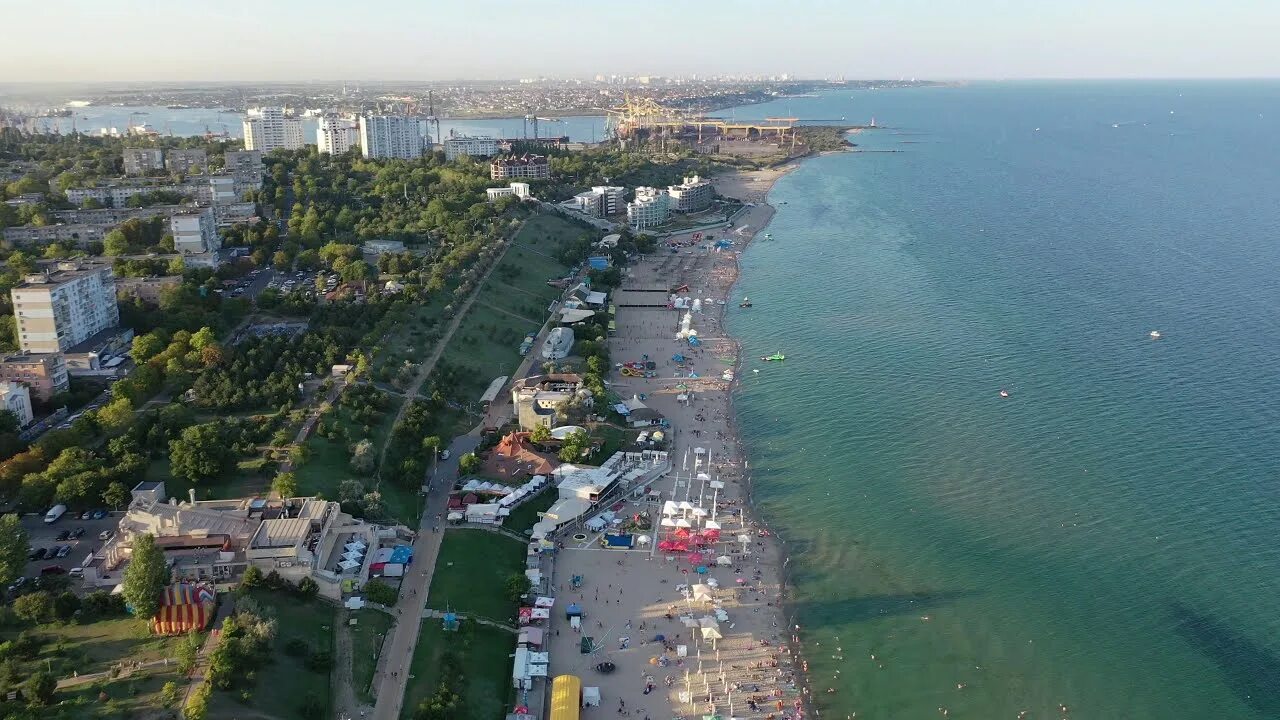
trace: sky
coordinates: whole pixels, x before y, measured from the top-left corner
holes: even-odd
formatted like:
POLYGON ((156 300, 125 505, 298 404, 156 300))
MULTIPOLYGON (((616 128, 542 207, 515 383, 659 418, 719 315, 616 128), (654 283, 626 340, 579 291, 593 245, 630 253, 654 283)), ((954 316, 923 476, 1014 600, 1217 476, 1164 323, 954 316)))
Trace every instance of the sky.
POLYGON ((447 80, 512 79, 526 77, 592 77, 597 74, 697 75, 786 73, 804 78, 924 79, 1280 77, 1280 2, 1273 0, 799 0, 709 2, 693 0, 253 0, 39 0, 0 0, 0 82, 447 80))

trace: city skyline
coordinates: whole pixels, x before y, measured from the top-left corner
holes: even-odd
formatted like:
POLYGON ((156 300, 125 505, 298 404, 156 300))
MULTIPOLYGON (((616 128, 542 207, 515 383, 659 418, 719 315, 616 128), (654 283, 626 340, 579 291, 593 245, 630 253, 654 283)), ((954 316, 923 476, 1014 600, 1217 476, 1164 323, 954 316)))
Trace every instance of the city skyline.
POLYGON ((16 33, 0 49, 0 66, 22 69, 0 76, 0 83, 309 81, 349 79, 371 81, 515 79, 533 77, 590 78, 598 74, 688 76, 789 74, 796 77, 987 79, 1280 77, 1280 57, 1272 52, 1269 31, 1280 19, 1280 9, 1247 0, 1226 0, 1209 10, 1189 2, 1098 2, 1029 7, 990 0, 940 5, 915 2, 854 7, 814 1, 779 6, 750 0, 730 9, 657 3, 643 13, 630 6, 592 7, 590 14, 566 0, 549 0, 535 6, 498 3, 481 17, 472 6, 452 1, 429 7, 401 0, 390 0, 350 17, 350 7, 331 2, 226 3, 216 7, 124 0, 108 8, 57 0, 8 12, 10 23, 53 30, 75 41, 52 52, 45 32, 16 33), (181 27, 210 28, 211 35, 177 31, 181 27))

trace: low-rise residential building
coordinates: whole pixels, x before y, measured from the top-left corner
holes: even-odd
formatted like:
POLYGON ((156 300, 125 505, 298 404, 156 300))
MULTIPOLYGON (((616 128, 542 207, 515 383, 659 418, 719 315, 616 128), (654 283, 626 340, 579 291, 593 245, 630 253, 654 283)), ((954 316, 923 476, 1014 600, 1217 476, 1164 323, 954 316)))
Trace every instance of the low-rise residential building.
POLYGON ((19 428, 25 427, 33 421, 34 417, 31 402, 31 396, 29 388, 19 383, 6 381, 0 381, 0 409, 6 410, 12 413, 18 421, 19 428))
POLYGON ((628 223, 634 229, 641 230, 658 226, 666 222, 670 215, 670 198, 667 190, 641 186, 636 188, 634 200, 626 205, 628 223))
POLYGON ((375 255, 404 252, 406 249, 404 242, 395 240, 378 239, 366 240, 362 247, 363 252, 375 255))
POLYGON ((463 156, 488 158, 498 154, 500 150, 500 143, 496 138, 479 136, 460 136, 443 139, 443 143, 446 159, 450 161, 463 156))
MULTIPOLYGON (((66 191, 68 201, 76 205, 83 205, 88 198, 120 210, 127 207, 129 199, 135 196, 159 192, 174 193, 202 204, 211 204, 214 198, 214 178, 222 178, 226 176, 197 176, 189 178, 183 183, 157 183, 142 179, 125 180, 89 188, 71 188, 66 191)), ((231 188, 237 199, 244 196, 247 191, 260 189, 262 180, 260 175, 254 180, 242 179, 232 174, 233 182, 231 188)))
POLYGON ((178 287, 182 281, 182 276, 176 276, 142 277, 127 277, 117 278, 116 285, 118 297, 139 299, 145 304, 152 306, 158 306, 162 295, 168 289, 178 287))
POLYGON ((671 211, 684 213, 697 212, 705 209, 711 205, 715 195, 712 183, 708 180, 695 175, 684 178, 680 185, 668 186, 667 191, 670 198, 671 211))
POLYGON ((517 379, 512 386, 512 402, 521 430, 531 430, 538 426, 554 428, 561 424, 556 409, 563 403, 578 400, 585 408, 592 405, 591 392, 582 386, 582 377, 572 373, 559 373, 517 379))
POLYGON ((497 180, 516 179, 550 179, 550 165, 546 156, 525 153, 519 156, 513 155, 495 159, 491 164, 491 179, 497 180))
POLYGON ((493 202, 499 198, 509 196, 513 196, 523 200, 527 199, 531 196, 529 183, 513 182, 506 187, 492 188, 487 188, 487 202, 493 202))
POLYGON ((206 150, 201 148, 181 149, 176 148, 165 151, 165 167, 171 175, 196 175, 206 173, 208 165, 206 150))
POLYGON ((134 176, 147 174, 165 169, 164 152, 161 148, 125 148, 122 153, 125 174, 134 176))
POLYGON ((255 189, 260 189, 262 185, 263 168, 262 151, 258 150, 239 150, 224 152, 224 166, 222 172, 232 175, 239 183, 251 185, 255 189))
POLYGON ((22 384, 31 391, 31 396, 42 402, 48 402, 55 394, 69 390, 69 378, 64 357, 59 353, 26 353, 0 356, 0 380, 22 384))
POLYGON ((11 291, 20 347, 26 353, 52 353, 63 352, 104 330, 116 327, 119 323, 113 271, 110 265, 93 263, 58 263, 56 271, 27 276, 25 280, 11 291))
POLYGON ((177 253, 185 255, 212 252, 220 249, 220 241, 217 233, 213 210, 209 207, 175 215, 170 220, 172 233, 174 240, 174 248, 177 253))
POLYGON ((329 115, 320 118, 316 132, 318 152, 334 155, 343 154, 360 145, 359 124, 355 120, 329 115))

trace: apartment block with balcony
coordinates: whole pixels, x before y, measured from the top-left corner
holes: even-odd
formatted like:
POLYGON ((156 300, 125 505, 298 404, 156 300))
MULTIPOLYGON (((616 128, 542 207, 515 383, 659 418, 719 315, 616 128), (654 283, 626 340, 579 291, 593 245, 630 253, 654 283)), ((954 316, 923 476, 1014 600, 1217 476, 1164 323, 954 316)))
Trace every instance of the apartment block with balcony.
POLYGON ((422 156, 424 149, 424 142, 417 118, 388 115, 368 115, 359 117, 359 140, 363 156, 367 158, 388 158, 415 159, 422 156))
POLYGON ((165 154, 165 167, 171 175, 193 175, 205 173, 208 167, 206 150, 200 148, 180 149, 168 149, 165 154))
POLYGON ((696 175, 684 178, 680 185, 668 186, 667 191, 671 200, 671 211, 684 213, 698 212, 709 207, 714 199, 715 193, 712 183, 708 180, 696 175))
POLYGON ((0 356, 0 380, 25 385, 31 392, 31 396, 42 402, 47 402, 56 394, 69 389, 69 376, 63 355, 59 353, 30 353, 26 354, 12 354, 0 356))
POLYGON ((280 149, 289 150, 299 149, 304 145, 301 121, 297 118, 287 116, 281 107, 262 107, 248 110, 242 124, 246 150, 258 150, 264 152, 269 152, 280 149))
POLYGON ((451 161, 463 156, 472 157, 482 157, 487 158, 496 155, 500 152, 500 142, 494 137, 460 136, 443 139, 446 160, 451 161))
POLYGON ((360 147, 360 133, 358 124, 355 120, 329 115, 320 118, 316 132, 318 152, 334 155, 344 154, 353 148, 360 147))
POLYGON ((531 154, 525 154, 520 156, 513 155, 494 159, 491 164, 491 179, 497 180, 518 179, 550 179, 550 166, 546 156, 531 154))
POLYGON ((633 229, 642 230, 655 227, 661 225, 667 221, 670 215, 670 197, 667 190, 641 186, 636 188, 634 201, 626 205, 628 223, 633 229))
POLYGON ((55 272, 27 276, 25 280, 11 290, 20 348, 27 353, 53 353, 64 352, 98 333, 119 326, 119 317, 113 271, 109 265, 94 264, 59 263, 55 272))

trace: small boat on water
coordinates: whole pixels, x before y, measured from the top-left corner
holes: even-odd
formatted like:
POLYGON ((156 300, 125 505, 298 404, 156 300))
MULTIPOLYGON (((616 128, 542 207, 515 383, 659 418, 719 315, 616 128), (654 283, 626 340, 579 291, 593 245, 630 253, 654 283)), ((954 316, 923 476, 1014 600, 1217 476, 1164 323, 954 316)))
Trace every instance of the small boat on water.
POLYGON ((1002 388, 999 392, 999 396, 1002 398, 1006 398, 1010 397, 1010 395, 1008 391, 1002 388))
POLYGON ((1153 330, 1149 332, 1149 337, 1154 340, 1158 340, 1162 337, 1161 333, 1157 330, 1153 330))
POLYGON ((767 362, 777 361, 781 361, 785 360, 785 355, 781 353, 777 353, 767 356, 762 356, 760 359, 767 362))
POLYGON ((749 298, 750 297, 744 297, 739 306, 741 308, 751 308, 753 304, 752 303, 749 298))

